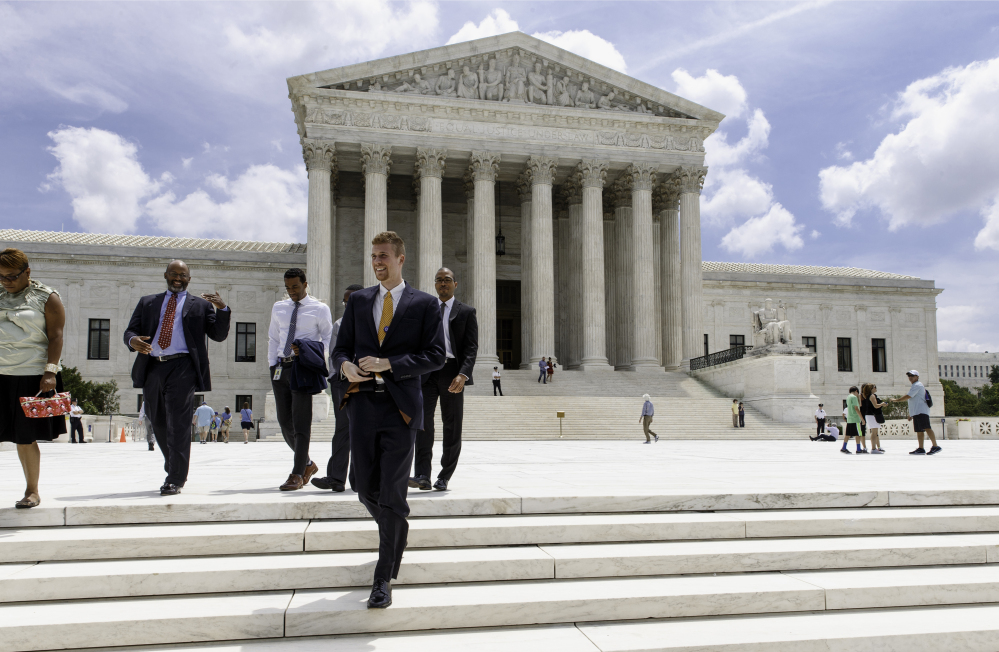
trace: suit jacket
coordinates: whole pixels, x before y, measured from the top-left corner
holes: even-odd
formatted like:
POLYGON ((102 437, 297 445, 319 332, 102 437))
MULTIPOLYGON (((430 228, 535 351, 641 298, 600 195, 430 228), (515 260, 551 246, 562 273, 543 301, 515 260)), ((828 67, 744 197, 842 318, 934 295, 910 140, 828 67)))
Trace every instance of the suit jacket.
POLYGON ((331 358, 332 369, 341 377, 341 391, 347 391, 349 384, 339 372, 344 361, 355 363, 363 357, 371 356, 388 359, 392 370, 382 373, 386 388, 411 427, 419 427, 423 422, 423 400, 421 386, 421 376, 440 369, 445 362, 445 349, 442 324, 437 298, 406 284, 384 340, 380 345, 373 317, 373 307, 379 293, 379 286, 375 285, 353 293, 347 303, 331 358))
POLYGON ((289 370, 289 386, 292 391, 306 392, 311 395, 315 395, 325 391, 329 374, 326 363, 324 343, 319 341, 294 339, 293 344, 299 347, 299 353, 293 361, 289 370))
MULTIPOLYGON (((206 337, 221 343, 227 338, 230 326, 231 310, 217 311, 211 303, 189 292, 182 311, 182 323, 185 339, 196 374, 196 391, 211 391, 210 371, 206 337)), ((129 343, 133 336, 141 336, 154 337, 159 323, 160 311, 167 292, 142 297, 134 311, 124 335, 124 342, 130 351, 134 351, 129 343)), ((133 387, 140 388, 144 387, 150 355, 139 353, 134 363, 131 374, 133 387)))
MULTIPOLYGON (((466 385, 473 385, 473 370, 477 355, 478 343, 478 329, 476 312, 474 308, 455 299, 452 304, 448 322, 448 332, 451 348, 459 368, 459 372, 467 377, 466 385)), ((429 374, 422 378, 422 382, 428 382, 429 374)))

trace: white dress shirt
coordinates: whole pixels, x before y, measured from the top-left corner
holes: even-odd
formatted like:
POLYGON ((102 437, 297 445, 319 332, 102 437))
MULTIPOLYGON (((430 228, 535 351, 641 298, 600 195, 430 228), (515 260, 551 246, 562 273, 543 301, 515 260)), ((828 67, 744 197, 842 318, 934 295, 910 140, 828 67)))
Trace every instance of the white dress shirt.
POLYGON ((826 417, 826 413, 824 410, 820 409, 815 412, 815 417, 819 419, 825 419, 826 417))
MULTIPOLYGON (((333 327, 333 322, 330 309, 326 304, 307 294, 300 302, 296 323, 295 339, 321 341, 324 345, 326 358, 329 358, 333 327)), ((268 335, 268 365, 275 366, 283 355, 289 330, 291 317, 295 307, 291 298, 275 302, 272 311, 268 335)))
POLYGON ((403 292, 406 286, 404 280, 390 291, 386 289, 384 285, 379 284, 379 292, 377 301, 374 302, 372 309, 376 331, 380 325, 385 297, 389 291, 392 295, 392 312, 393 316, 399 304, 403 292))
MULTIPOLYGON (((455 357, 452 351, 450 338, 449 325, 450 316, 455 298, 453 297, 446 302, 442 302, 445 307, 442 315, 446 354, 446 358, 454 359, 455 357)), ((437 308, 440 309, 440 302, 437 308)))

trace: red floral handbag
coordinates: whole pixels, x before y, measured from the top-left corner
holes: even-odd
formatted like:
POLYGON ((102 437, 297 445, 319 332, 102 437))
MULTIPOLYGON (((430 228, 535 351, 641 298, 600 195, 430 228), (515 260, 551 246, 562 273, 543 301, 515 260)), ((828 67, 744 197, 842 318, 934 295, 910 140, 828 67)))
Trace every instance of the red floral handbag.
POLYGON ((37 395, 33 397, 21 397, 19 401, 26 417, 31 418, 46 418, 68 414, 71 410, 71 397, 69 392, 63 392, 47 398, 42 398, 37 395))

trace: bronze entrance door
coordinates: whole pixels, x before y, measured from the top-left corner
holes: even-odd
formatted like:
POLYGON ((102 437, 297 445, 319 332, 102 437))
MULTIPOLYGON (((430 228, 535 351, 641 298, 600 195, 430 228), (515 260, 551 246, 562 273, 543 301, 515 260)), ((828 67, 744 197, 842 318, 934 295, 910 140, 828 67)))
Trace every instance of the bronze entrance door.
POLYGON ((520 281, 512 281, 498 280, 497 285, 497 303, 496 307, 497 321, 497 354, 503 369, 519 369, 521 357, 521 326, 520 281))

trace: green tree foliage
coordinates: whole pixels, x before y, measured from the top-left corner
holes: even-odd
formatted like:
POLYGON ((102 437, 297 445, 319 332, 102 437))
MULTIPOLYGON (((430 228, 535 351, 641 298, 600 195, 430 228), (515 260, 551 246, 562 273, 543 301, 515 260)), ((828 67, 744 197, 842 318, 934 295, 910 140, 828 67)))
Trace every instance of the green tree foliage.
POLYGON ((988 375, 990 382, 993 386, 999 385, 999 365, 992 365, 990 371, 988 375))
MULTIPOLYGON (((968 417, 981 416, 999 416, 999 384, 985 384, 981 389, 981 398, 967 389, 958 385, 954 380, 941 379, 944 390, 946 416, 968 417)), ((993 370, 997 369, 994 365, 993 370)))
POLYGON ((895 403, 891 401, 900 397, 900 395, 893 395, 882 398, 882 402, 888 402, 881 410, 886 420, 891 420, 906 419, 908 416, 908 408, 906 402, 899 402, 895 403))
POLYGON ((119 390, 115 379, 102 383, 84 380, 76 367, 64 367, 62 373, 64 387, 77 401, 86 414, 111 414, 116 413, 120 410, 119 390))

